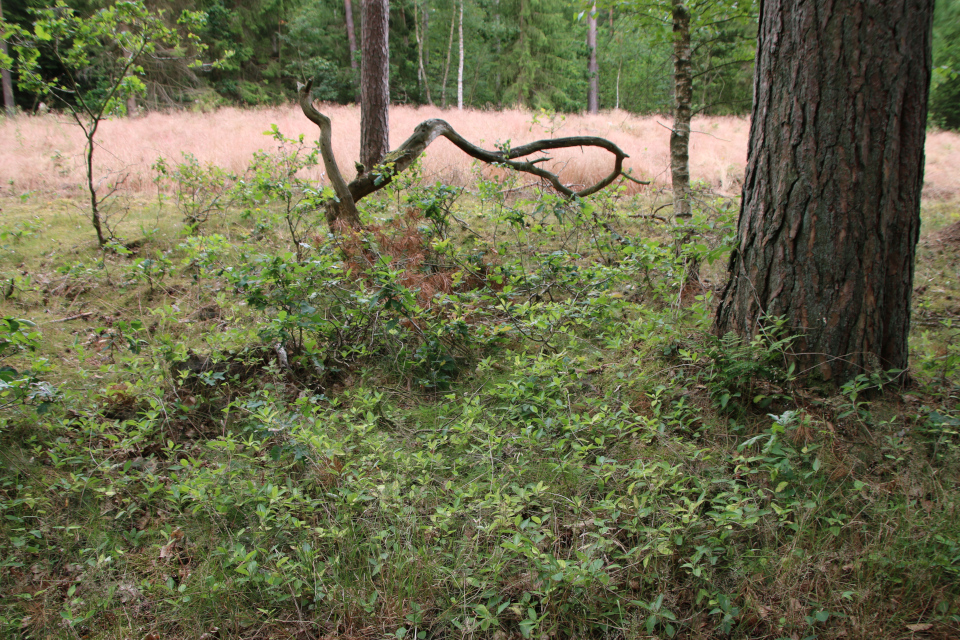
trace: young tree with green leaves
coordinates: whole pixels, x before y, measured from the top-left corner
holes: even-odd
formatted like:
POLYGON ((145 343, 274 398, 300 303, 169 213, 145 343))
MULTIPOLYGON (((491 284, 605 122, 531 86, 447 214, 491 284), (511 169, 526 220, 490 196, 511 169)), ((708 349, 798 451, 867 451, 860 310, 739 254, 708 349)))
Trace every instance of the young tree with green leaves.
POLYGON ((660 32, 672 45, 674 92, 674 120, 670 138, 674 217, 685 218, 691 216, 689 161, 689 148, 692 117, 697 113, 708 109, 714 101, 705 87, 705 81, 720 78, 719 70, 749 66, 753 59, 752 51, 751 26, 755 24, 757 8, 754 1, 720 0, 630 0, 616 3, 619 11, 628 11, 636 21, 660 32), (694 83, 701 85, 701 104, 694 104, 694 83), (739 42, 740 48, 727 47, 730 41, 739 42))
MULTIPOLYGON (((123 112, 128 97, 143 93, 145 86, 141 78, 143 61, 161 49, 185 55, 184 45, 191 44, 197 49, 203 48, 192 32, 202 23, 203 13, 185 11, 178 20, 178 25, 188 31, 182 38, 176 29, 167 25, 163 15, 147 9, 141 0, 119 2, 83 17, 60 0, 55 6, 33 11, 35 18, 31 30, 8 24, 0 26, 10 36, 17 58, 16 69, 19 74, 19 86, 65 110, 83 132, 85 139, 84 158, 91 219, 100 247, 104 246, 114 235, 103 215, 103 205, 116 191, 123 178, 103 187, 103 180, 96 177, 94 164, 95 138, 101 122, 112 115, 123 112), (41 72, 39 61, 43 53, 56 61, 60 74, 50 78, 41 72)), ((6 64, 14 62, 7 57, 6 64)))

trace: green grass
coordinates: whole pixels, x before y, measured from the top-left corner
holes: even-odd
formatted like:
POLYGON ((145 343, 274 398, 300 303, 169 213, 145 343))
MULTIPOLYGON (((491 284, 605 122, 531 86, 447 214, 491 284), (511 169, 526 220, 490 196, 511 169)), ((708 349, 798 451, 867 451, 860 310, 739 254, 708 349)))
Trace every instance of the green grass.
MULTIPOLYGON (((298 265, 276 208, 217 217, 191 245, 171 204, 133 203, 123 227, 132 253, 102 253, 73 201, 5 200, 0 278, 15 284, 0 313, 37 323, 37 349, 3 353, 3 363, 57 386, 58 397, 38 414, 39 399, 18 403, 0 413, 0 636, 15 638, 200 638, 376 638, 911 637, 949 637, 960 632, 960 520, 958 516, 958 359, 950 304, 960 293, 957 256, 920 247, 918 293, 912 389, 877 391, 884 374, 866 375, 836 393, 801 389, 781 367, 787 343, 741 345, 709 336, 711 295, 680 301, 683 266, 665 226, 629 216, 647 212, 643 200, 598 200, 582 212, 541 197, 512 200, 466 197, 424 219, 431 193, 412 183, 368 205, 367 216, 382 223, 382 232, 336 246, 316 231, 307 262, 298 265), (191 375, 174 362, 214 355, 191 375), (291 369, 285 369, 273 345, 283 342, 291 369), (425 282, 441 293, 423 300, 425 282)), ((721 281, 730 208, 696 222, 706 279, 721 281)), ((943 226, 956 214, 955 204, 925 205, 927 230, 943 226)))

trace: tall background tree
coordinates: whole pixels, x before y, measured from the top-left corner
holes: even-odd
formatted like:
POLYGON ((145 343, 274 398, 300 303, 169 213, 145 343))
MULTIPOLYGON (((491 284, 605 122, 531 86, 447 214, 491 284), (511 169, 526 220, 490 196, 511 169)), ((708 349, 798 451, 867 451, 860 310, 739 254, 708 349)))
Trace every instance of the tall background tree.
POLYGON ((589 61, 588 68, 589 84, 587 106, 588 113, 595 114, 599 112, 599 69, 597 61, 597 11, 595 2, 588 15, 588 24, 587 45, 589 52, 589 61))
MULTIPOLYGON (((3 68, 0 71, 0 83, 2 83, 2 94, 5 107, 5 112, 8 117, 13 117, 16 112, 16 108, 13 95, 12 80, 11 74, 8 65, 4 64, 0 59, 0 64, 3 68)), ((0 54, 7 57, 8 51, 6 38, 0 33, 0 54)), ((3 14, 2 3, 0 3, 0 22, 3 22, 3 14)))
POLYGON ((863 1, 859 0, 766 0, 762 5, 748 165, 738 228, 738 242, 730 261, 730 280, 722 296, 716 319, 717 330, 750 338, 773 327, 778 317, 786 318, 786 330, 796 337, 793 357, 801 372, 818 373, 823 379, 840 382, 867 370, 906 368, 915 252, 919 231, 927 100, 931 70, 931 27, 934 0, 863 1))
POLYGON ((673 213, 675 218, 688 218, 691 214, 689 152, 692 117, 699 113, 709 113, 717 107, 735 112, 747 105, 748 89, 742 82, 739 91, 730 91, 739 84, 730 80, 737 76, 745 80, 753 58, 749 45, 755 13, 755 3, 731 0, 628 0, 616 4, 618 9, 628 11, 632 19, 645 27, 654 38, 670 41, 672 53, 672 73, 664 69, 663 73, 673 75, 672 107, 673 121, 670 140, 673 213))
POLYGON ((950 129, 960 129, 960 0, 937 0, 934 21, 933 58, 934 67, 931 91, 930 118, 935 125, 950 129))
POLYGON ((389 150, 390 59, 389 50, 389 0, 362 0, 361 51, 361 156, 360 161, 368 171, 381 161, 389 150))
POLYGON ((690 184, 689 159, 690 125, 692 114, 692 82, 691 63, 690 10, 683 0, 674 0, 671 13, 673 25, 674 55, 674 118, 670 139, 671 163, 671 173, 673 193, 673 217, 689 217, 691 213, 691 205, 688 195, 690 184))

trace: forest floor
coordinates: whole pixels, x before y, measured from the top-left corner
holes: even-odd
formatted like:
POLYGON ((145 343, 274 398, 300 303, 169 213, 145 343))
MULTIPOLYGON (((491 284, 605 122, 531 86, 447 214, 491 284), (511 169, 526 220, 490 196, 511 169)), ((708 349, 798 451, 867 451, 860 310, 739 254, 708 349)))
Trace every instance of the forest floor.
POLYGON ((960 201, 925 200, 915 288, 909 388, 900 388, 901 372, 870 371, 841 387, 802 385, 787 363, 791 345, 781 324, 751 345, 711 335, 711 320, 735 223, 736 201, 706 194, 687 230, 664 225, 652 196, 603 195, 575 207, 533 190, 511 191, 495 180, 483 181, 472 194, 408 180, 363 203, 370 232, 334 239, 310 216, 273 204, 235 206, 186 234, 174 201, 130 200, 113 212, 125 239, 100 252, 79 200, 30 195, 0 199, 0 359, 0 636, 7 638, 215 639, 236 638, 957 638, 960 627, 960 247, 947 228, 960 218, 960 201), (683 287, 685 268, 701 262, 701 285, 683 287))

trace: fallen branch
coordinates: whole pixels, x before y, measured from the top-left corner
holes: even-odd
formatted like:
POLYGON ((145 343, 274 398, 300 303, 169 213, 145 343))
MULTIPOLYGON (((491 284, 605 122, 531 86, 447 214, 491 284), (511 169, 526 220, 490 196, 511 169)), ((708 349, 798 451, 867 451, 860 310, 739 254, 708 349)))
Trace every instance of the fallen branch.
POLYGON ((48 323, 57 323, 70 321, 85 318, 93 315, 94 312, 86 312, 74 315, 65 318, 52 320, 48 323))
POLYGON ((358 175, 349 185, 345 184, 332 152, 330 119, 315 110, 310 97, 312 81, 298 87, 299 104, 305 116, 321 128, 320 147, 325 169, 333 184, 338 202, 328 205, 328 222, 332 225, 340 220, 354 227, 360 227, 354 204, 364 197, 388 185, 394 177, 409 168, 434 140, 443 136, 471 157, 493 165, 503 166, 539 177, 549 182, 555 190, 567 199, 582 198, 600 191, 621 176, 638 184, 649 184, 633 177, 623 170, 623 162, 628 156, 616 145, 603 137, 581 136, 540 140, 514 148, 506 147, 496 151, 485 150, 472 144, 461 136, 444 120, 432 119, 422 122, 401 146, 388 154, 379 165, 370 169, 358 165, 358 175), (556 149, 588 146, 598 147, 613 153, 615 160, 613 170, 604 178, 592 186, 576 191, 563 184, 557 175, 539 166, 551 158, 545 155, 529 160, 519 160, 535 153, 556 149))

